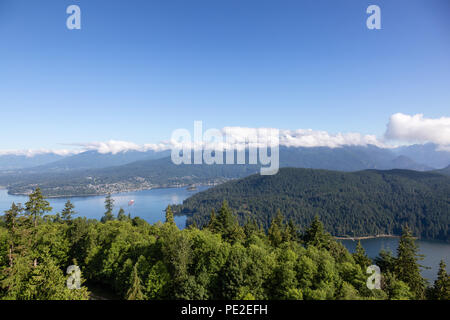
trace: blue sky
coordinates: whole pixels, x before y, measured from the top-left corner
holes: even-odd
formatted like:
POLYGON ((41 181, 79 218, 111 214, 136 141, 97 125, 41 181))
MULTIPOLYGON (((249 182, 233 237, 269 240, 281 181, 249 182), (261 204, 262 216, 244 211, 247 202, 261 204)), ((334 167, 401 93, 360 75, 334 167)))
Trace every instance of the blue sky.
POLYGON ((202 120, 207 128, 221 128, 226 126, 269 127, 284 129, 308 128, 333 132, 357 132, 382 136, 390 117, 395 112, 411 115, 421 113, 428 118, 450 117, 450 2, 446 0, 371 0, 324 1, 248 0, 134 0, 130 1, 82 0, 0 0, 0 121, 1 149, 61 148, 62 144, 116 139, 143 144, 169 139, 173 129, 184 128, 192 130, 194 120, 202 120), (371 4, 379 5, 382 13, 382 30, 367 30, 365 9, 371 4), (79 5, 82 12, 82 30, 66 29, 66 8, 73 4, 79 5))

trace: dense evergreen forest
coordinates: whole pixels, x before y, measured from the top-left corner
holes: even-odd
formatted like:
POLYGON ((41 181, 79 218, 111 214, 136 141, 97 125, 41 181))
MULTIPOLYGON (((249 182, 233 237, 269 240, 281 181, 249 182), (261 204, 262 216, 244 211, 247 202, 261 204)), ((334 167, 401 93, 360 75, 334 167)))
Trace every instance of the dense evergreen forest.
POLYGON ((86 283, 94 283, 110 290, 123 299, 137 300, 146 299, 393 299, 450 299, 450 279, 442 261, 437 279, 434 284, 428 284, 420 275, 418 248, 408 228, 404 227, 396 255, 383 251, 375 261, 369 260, 360 244, 354 254, 350 254, 342 244, 336 241, 325 231, 322 223, 317 216, 300 232, 293 222, 286 222, 281 212, 274 215, 267 234, 253 218, 240 227, 237 217, 225 201, 217 212, 212 210, 207 224, 201 230, 194 226, 180 231, 175 224, 171 207, 166 208, 166 222, 151 225, 139 218, 130 218, 121 210, 114 214, 114 201, 109 195, 105 200, 105 214, 101 221, 77 217, 74 206, 69 200, 61 213, 53 213, 40 190, 35 189, 24 206, 13 204, 1 219, 0 230, 0 299, 68 299, 85 300, 91 297, 86 283), (381 289, 368 289, 367 267, 375 262, 381 269, 381 289), (68 289, 66 269, 75 264, 80 268, 81 289, 68 289))
POLYGON ((447 167, 440 170, 436 170, 435 172, 445 175, 450 176, 450 165, 448 166, 447 167))
POLYGON ((225 199, 236 213, 241 224, 249 218, 253 218, 267 231, 278 209, 290 220, 302 227, 309 225, 317 214, 323 222, 326 230, 335 236, 370 236, 383 234, 400 235, 403 225, 408 224, 414 236, 426 239, 436 239, 450 241, 450 179, 446 176, 436 173, 401 170, 382 171, 370 170, 349 173, 320 170, 289 168, 282 168, 277 175, 271 176, 255 175, 235 181, 228 182, 192 196, 181 205, 174 207, 174 211, 188 216, 188 225, 194 224, 201 227, 208 223, 211 208, 217 210, 225 199))

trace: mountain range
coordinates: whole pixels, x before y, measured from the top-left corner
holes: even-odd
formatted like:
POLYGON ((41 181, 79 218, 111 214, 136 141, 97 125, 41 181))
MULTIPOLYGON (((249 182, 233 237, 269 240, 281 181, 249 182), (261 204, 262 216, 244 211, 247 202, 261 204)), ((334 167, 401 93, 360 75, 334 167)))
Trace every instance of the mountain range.
POLYGON ((0 170, 5 171, 10 170, 14 170, 35 167, 55 162, 70 157, 59 155, 55 153, 44 153, 40 154, 31 155, 17 154, 6 154, 0 155, 0 170))
MULTIPOLYGON (((37 186, 41 187, 47 196, 90 195, 141 190, 160 187, 174 187, 195 184, 218 184, 228 180, 245 177, 259 171, 261 165, 175 165, 171 160, 169 151, 158 152, 152 151, 143 152, 133 151, 104 154, 94 151, 88 151, 38 166, 9 171, 0 173, 0 185, 8 188, 11 194, 26 194, 37 186)), ((317 147, 306 148, 280 147, 280 167, 323 169, 349 172, 370 169, 384 170, 397 169, 405 169, 419 171, 430 171, 436 168, 428 165, 447 162, 447 166, 450 162, 450 152, 438 151, 437 146, 423 145, 424 152, 417 151, 419 155, 415 158, 412 150, 421 150, 419 146, 403 147, 399 149, 388 149, 370 146, 349 146, 337 148, 317 147), (427 162, 416 162, 416 158, 427 162), (410 155, 399 154, 402 152, 410 155)))
MULTIPOLYGON (((306 167, 329 166, 327 162, 329 157, 333 157, 337 163, 332 164, 339 170, 351 171, 371 167, 395 167, 412 169, 421 171, 444 168, 450 164, 450 151, 440 150, 438 145, 430 144, 405 146, 394 148, 380 148, 372 145, 364 146, 346 146, 338 148, 318 147, 280 147, 281 151, 288 149, 292 152, 286 153, 280 160, 286 164, 291 163, 301 165, 296 161, 300 161, 302 166, 306 167)), ((51 171, 64 171, 103 168, 128 164, 136 161, 158 159, 170 156, 170 150, 160 151, 139 151, 131 150, 114 153, 101 153, 95 150, 91 150, 75 154, 63 156, 55 153, 45 153, 33 155, 13 154, 0 155, 0 171, 26 169, 24 173, 51 171)))

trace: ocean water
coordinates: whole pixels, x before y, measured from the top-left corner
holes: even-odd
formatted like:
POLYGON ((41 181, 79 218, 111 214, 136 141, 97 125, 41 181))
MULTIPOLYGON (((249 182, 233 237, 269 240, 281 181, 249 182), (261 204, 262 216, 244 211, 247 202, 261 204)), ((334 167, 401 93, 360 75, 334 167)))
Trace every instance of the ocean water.
MULTIPOLYGON (((183 200, 196 193, 207 189, 209 187, 203 186, 194 191, 189 191, 185 188, 169 188, 146 190, 134 192, 114 194, 112 196, 115 205, 114 214, 117 214, 120 208, 124 209, 126 214, 130 213, 132 217, 137 216, 152 224, 160 221, 164 222, 165 218, 165 213, 164 211, 169 204, 181 204, 183 200), (130 206, 127 204, 134 199, 134 204, 130 206)), ((105 211, 104 204, 105 196, 91 196, 89 197, 56 198, 48 199, 53 209, 53 213, 60 212, 64 207, 65 202, 69 199, 75 206, 75 210, 78 214, 74 217, 80 216, 100 220, 105 211)), ((0 215, 11 206, 12 202, 25 204, 28 197, 24 196, 17 196, 9 195, 6 190, 0 190, 0 215)), ((182 216, 175 216, 175 222, 179 228, 184 228, 186 223, 186 217, 182 216)))
MULTIPOLYGON (((450 272, 450 243, 443 242, 439 241, 417 240, 417 243, 419 247, 419 253, 424 255, 424 260, 418 262, 422 265, 432 269, 422 269, 422 276, 429 280, 431 285, 437 277, 437 273, 439 268, 440 259, 444 260, 447 266, 447 272, 450 272)), ((389 251, 396 255, 399 239, 397 238, 376 238, 370 239, 361 240, 361 243, 367 254, 371 259, 375 258, 382 249, 389 251)), ((346 247, 352 253, 356 250, 357 241, 347 240, 340 240, 346 247)))

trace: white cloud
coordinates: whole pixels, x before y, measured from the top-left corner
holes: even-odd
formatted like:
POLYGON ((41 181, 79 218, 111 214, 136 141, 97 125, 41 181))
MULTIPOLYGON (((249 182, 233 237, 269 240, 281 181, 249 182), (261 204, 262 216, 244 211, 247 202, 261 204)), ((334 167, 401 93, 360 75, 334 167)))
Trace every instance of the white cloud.
MULTIPOLYGON (((386 148, 391 147, 378 140, 376 136, 372 135, 363 135, 359 133, 342 133, 332 134, 325 131, 316 131, 309 129, 287 130, 280 130, 272 128, 259 128, 259 129, 244 127, 225 127, 219 132, 224 136, 223 142, 218 145, 226 147, 228 144, 225 135, 239 145, 245 145, 246 141, 251 137, 258 137, 258 144, 249 143, 255 147, 261 142, 261 138, 272 136, 279 131, 279 143, 281 146, 294 147, 323 147, 336 148, 346 146, 360 146, 375 145, 379 147, 386 148)), ((191 142, 192 148, 201 147, 201 144, 191 142)), ((171 144, 180 147, 181 144, 173 140, 171 144)))
POLYGON ((299 129, 297 130, 282 130, 280 137, 280 144, 289 147, 324 147, 335 148, 345 146, 361 146, 374 145, 380 147, 388 147, 380 141, 378 141, 377 137, 373 135, 363 135, 359 133, 342 133, 332 134, 325 131, 316 131, 309 129, 299 129))
POLYGON ((38 155, 51 154, 56 154, 61 156, 65 156, 72 155, 82 152, 81 150, 56 149, 55 150, 47 149, 29 149, 25 150, 0 150, 0 156, 4 155, 8 155, 25 156, 30 158, 38 155))
POLYGON ((113 153, 111 154, 116 154, 121 152, 134 150, 137 151, 143 151, 142 149, 143 147, 131 142, 123 141, 112 140, 104 142, 93 142, 85 143, 71 144, 71 145, 80 147, 86 151, 90 151, 93 150, 97 151, 102 154, 113 153))
POLYGON ((397 113, 390 117, 390 118, 385 135, 385 139, 401 141, 409 143, 426 143, 431 142, 439 145, 441 150, 447 150, 450 146, 450 117, 444 117, 432 119, 433 118, 425 118, 423 114, 409 115, 397 113))
MULTIPOLYGON (((294 147, 326 147, 335 148, 349 145, 352 146, 366 146, 370 144, 382 147, 388 147, 371 135, 363 135, 359 133, 343 133, 331 134, 325 131, 315 131, 310 129, 286 130, 281 130, 268 128, 224 127, 226 128, 216 131, 223 135, 223 140, 218 142, 216 146, 222 149, 230 146, 225 137, 228 136, 235 144, 230 145, 235 148, 245 147, 246 139, 253 137, 258 137, 258 144, 251 142, 250 145, 255 147, 261 144, 261 139, 270 132, 271 138, 275 132, 279 132, 279 143, 281 146, 294 147)), ((164 141, 157 144, 147 144, 141 145, 131 142, 125 141, 112 140, 104 142, 74 143, 69 145, 77 148, 73 150, 62 149, 60 150, 10 150, 0 151, 0 155, 24 155, 30 157, 40 154, 53 153, 65 156, 79 153, 87 151, 96 151, 103 154, 111 153, 115 154, 128 151, 137 151, 144 152, 152 150, 155 151, 162 151, 181 146, 180 142, 172 140, 168 141, 164 141)), ((203 146, 203 143, 192 142, 189 146, 195 149, 203 146)))
MULTIPOLYGON (((374 135, 364 135, 356 132, 344 133, 330 133, 326 131, 320 131, 309 129, 285 130, 279 130, 279 145, 290 147, 323 147, 336 148, 346 146, 362 146, 373 145, 383 148, 392 148, 392 145, 385 144, 385 141, 393 140, 408 143, 421 143, 432 142, 439 145, 439 150, 450 151, 450 118, 446 117, 436 119, 424 118, 423 114, 410 115, 398 113, 391 116, 383 139, 379 139, 374 135)), ((161 142, 157 144, 146 144, 140 145, 133 142, 114 140, 103 142, 94 142, 69 144, 76 149, 48 150, 44 149, 38 150, 10 150, 0 151, 0 155, 12 154, 23 155, 30 157, 38 154, 53 153, 61 155, 69 155, 92 150, 103 154, 110 153, 115 154, 128 151, 162 151, 172 149, 172 147, 180 147, 180 142, 172 140, 161 142)), ((268 128, 226 127, 215 132, 224 135, 224 140, 217 142, 221 149, 229 145, 225 139, 225 135, 231 137, 236 143, 245 145, 247 139, 252 136, 263 136, 267 130, 278 130, 268 128)), ((191 147, 196 148, 202 146, 202 143, 192 142, 191 147)), ((193 132, 189 132, 191 136, 193 140, 193 132)))
POLYGON ((72 146, 76 146, 81 148, 85 151, 96 151, 102 154, 110 153, 115 154, 128 151, 138 151, 143 152, 151 150, 160 151, 169 149, 168 145, 164 143, 156 144, 149 144, 139 145, 133 142, 114 140, 109 140, 111 141, 103 142, 77 143, 71 144, 72 146))

